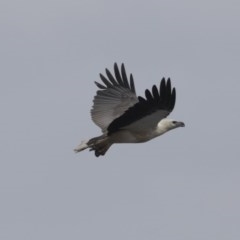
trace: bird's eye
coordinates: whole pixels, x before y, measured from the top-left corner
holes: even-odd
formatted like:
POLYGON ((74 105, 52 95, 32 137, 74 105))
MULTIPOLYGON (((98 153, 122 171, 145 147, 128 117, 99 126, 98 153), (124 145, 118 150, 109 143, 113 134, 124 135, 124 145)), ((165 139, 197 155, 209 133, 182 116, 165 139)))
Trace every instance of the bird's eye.
POLYGON ((173 124, 176 124, 178 122, 176 121, 172 121, 173 124))

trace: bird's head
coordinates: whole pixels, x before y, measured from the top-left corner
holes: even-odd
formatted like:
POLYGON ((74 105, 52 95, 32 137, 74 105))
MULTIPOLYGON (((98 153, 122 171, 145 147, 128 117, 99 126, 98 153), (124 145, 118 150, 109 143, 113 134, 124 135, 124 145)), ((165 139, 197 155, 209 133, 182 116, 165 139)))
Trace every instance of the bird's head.
POLYGON ((178 121, 171 119, 169 119, 165 118, 161 120, 158 124, 158 129, 163 132, 163 133, 176 128, 181 127, 185 127, 185 124, 183 122, 179 121, 178 121))

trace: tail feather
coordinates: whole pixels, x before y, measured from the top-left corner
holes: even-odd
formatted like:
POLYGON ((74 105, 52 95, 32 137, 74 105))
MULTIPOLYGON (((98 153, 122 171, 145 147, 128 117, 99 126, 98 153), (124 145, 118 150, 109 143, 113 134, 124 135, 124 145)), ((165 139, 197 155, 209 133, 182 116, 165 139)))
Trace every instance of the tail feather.
POLYGON ((103 136, 93 138, 88 141, 82 141, 79 146, 77 146, 74 150, 76 153, 84 150, 88 148, 89 148, 90 151, 95 151, 95 156, 98 157, 101 155, 105 155, 105 154, 112 144, 109 140, 109 138, 103 135, 103 136))
POLYGON ((77 153, 86 149, 89 147, 87 143, 88 143, 88 140, 84 140, 73 150, 77 153))

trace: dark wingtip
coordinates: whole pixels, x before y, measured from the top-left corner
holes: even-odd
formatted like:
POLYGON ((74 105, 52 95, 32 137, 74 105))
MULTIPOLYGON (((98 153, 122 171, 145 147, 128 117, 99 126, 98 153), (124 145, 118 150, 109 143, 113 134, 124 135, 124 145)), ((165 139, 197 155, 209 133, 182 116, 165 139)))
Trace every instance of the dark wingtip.
POLYGON ((171 98, 170 106, 171 112, 173 110, 175 105, 176 99, 176 92, 175 88, 172 89, 171 98))
POLYGON ((115 61, 114 66, 114 71, 116 68, 118 72, 119 69, 117 63, 115 61))
POLYGON ((113 74, 110 72, 108 68, 105 68, 106 76, 106 77, 100 73, 100 77, 103 83, 103 84, 96 82, 95 83, 99 89, 104 89, 110 88, 116 86, 120 86, 124 87, 128 89, 135 94, 136 94, 135 89, 134 82, 132 74, 130 74, 130 76, 129 81, 126 72, 124 63, 121 63, 120 68, 119 68, 117 63, 115 62, 113 65, 114 70, 113 74))
POLYGON ((167 88, 171 90, 171 79, 169 77, 167 80, 167 88))
POLYGON ((95 83, 98 88, 102 89, 106 89, 106 87, 99 83, 95 81, 94 83, 95 83))
POLYGON ((152 90, 153 97, 158 101, 160 100, 160 96, 157 88, 156 85, 153 85, 152 90))
POLYGON ((147 88, 145 91, 145 93, 146 99, 151 102, 153 102, 154 101, 153 97, 151 93, 147 88))
POLYGON ((135 86, 133 76, 134 75, 130 74, 130 83, 131 91, 136 94, 135 86))
POLYGON ((165 89, 166 83, 165 82, 165 78, 162 78, 160 85, 160 89, 159 90, 160 94, 160 98, 163 99, 165 98, 165 89))

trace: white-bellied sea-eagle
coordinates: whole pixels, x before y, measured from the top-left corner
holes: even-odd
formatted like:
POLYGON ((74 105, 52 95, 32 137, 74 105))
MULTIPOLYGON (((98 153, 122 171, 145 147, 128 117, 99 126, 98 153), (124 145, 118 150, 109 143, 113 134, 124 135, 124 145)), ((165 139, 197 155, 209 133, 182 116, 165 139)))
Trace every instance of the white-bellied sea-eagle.
POLYGON ((100 77, 103 83, 94 82, 99 89, 93 101, 93 106, 91 112, 91 116, 94 123, 102 129, 102 135, 86 141, 82 141, 80 145, 76 147, 75 152, 79 152, 88 148, 92 151, 94 151, 97 157, 105 154, 112 144, 117 143, 139 143, 148 141, 169 131, 178 127, 185 127, 184 123, 182 122, 166 118, 174 108, 176 96, 175 88, 172 88, 170 79, 162 78, 159 89, 154 85, 151 92, 149 89, 145 90, 145 98, 136 95, 133 77, 131 73, 129 81, 123 64, 122 63, 120 71, 116 63, 114 65, 114 75, 106 68, 106 77, 100 74, 100 77))

